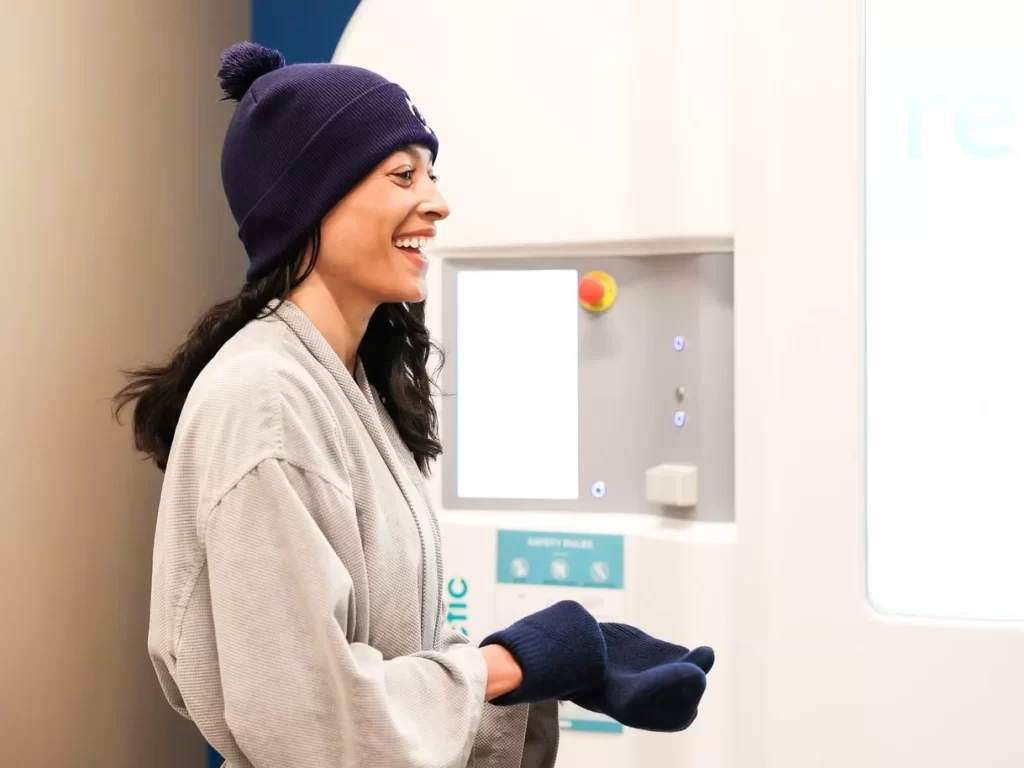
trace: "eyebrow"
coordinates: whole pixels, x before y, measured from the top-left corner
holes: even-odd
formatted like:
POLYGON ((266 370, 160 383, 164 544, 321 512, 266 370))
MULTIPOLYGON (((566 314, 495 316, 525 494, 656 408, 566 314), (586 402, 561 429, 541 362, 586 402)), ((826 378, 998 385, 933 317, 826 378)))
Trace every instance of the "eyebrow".
POLYGON ((427 158, 424 161, 421 155, 412 145, 409 145, 398 149, 395 151, 406 155, 411 159, 418 163, 423 161, 427 168, 432 168, 433 164, 433 158, 428 154, 427 158))

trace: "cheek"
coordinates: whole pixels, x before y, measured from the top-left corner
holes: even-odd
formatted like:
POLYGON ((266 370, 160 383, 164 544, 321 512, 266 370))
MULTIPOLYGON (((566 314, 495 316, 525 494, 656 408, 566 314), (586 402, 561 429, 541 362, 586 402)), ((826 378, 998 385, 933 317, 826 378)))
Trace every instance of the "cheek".
POLYGON ((392 230, 364 229, 332 232, 328 238, 326 231, 322 240, 318 271, 333 284, 348 287, 383 301, 417 301, 423 291, 407 257, 392 245, 392 230))
POLYGON ((347 216, 324 221, 321 227, 321 237, 319 263, 320 270, 326 274, 345 277, 351 280, 357 279, 363 274, 378 270, 382 261, 389 257, 390 239, 382 239, 379 228, 360 225, 359 216, 347 216))
POLYGON ((319 271, 336 284, 349 286, 386 300, 417 301, 425 292, 425 279, 420 280, 406 256, 392 245, 394 233, 400 231, 411 213, 402 201, 360 196, 347 200, 323 221, 321 228, 321 247, 319 271))

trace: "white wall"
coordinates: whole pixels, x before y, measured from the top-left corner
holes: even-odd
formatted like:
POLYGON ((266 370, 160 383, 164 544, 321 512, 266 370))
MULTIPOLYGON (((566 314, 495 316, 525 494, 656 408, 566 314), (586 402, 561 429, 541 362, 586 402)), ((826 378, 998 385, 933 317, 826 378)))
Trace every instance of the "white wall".
POLYGON ((0 422, 5 436, 0 445, 0 765, 24 768, 109 768, 132 766, 183 768, 205 764, 203 745, 194 728, 170 709, 160 691, 146 651, 152 542, 161 476, 132 451, 130 433, 111 422, 108 399, 120 384, 119 368, 163 357, 179 341, 198 310, 241 283, 243 260, 219 182, 219 146, 231 108, 220 103, 215 77, 220 49, 248 35, 248 4, 243 0, 199 1, 16 0, 0 10, 0 68, 4 73, 4 116, 0 123, 0 259, 5 290, 0 306, 0 422))

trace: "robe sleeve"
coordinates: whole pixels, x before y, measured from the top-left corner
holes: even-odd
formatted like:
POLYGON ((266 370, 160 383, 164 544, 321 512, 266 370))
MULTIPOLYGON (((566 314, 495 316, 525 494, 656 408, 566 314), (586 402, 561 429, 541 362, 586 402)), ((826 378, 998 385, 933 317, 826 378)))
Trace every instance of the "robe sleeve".
POLYGON ((309 508, 352 510, 353 500, 343 489, 278 459, 267 459, 243 477, 213 508, 202 531, 205 543, 213 619, 224 701, 225 718, 233 743, 225 746, 243 755, 254 768, 313 767, 461 768, 467 764, 480 729, 488 670, 479 649, 466 644, 387 660, 373 647, 350 640, 355 623, 353 585, 349 571, 328 542, 309 508))
MULTIPOLYGON (((511 758, 518 757, 521 768, 554 768, 559 744, 558 702, 551 701, 527 705, 506 706, 484 705, 481 722, 473 748, 471 761, 467 764, 473 768, 502 767, 512 765, 511 758)), ((467 646, 470 641, 461 634, 445 626, 441 634, 440 648, 444 651, 467 646)))

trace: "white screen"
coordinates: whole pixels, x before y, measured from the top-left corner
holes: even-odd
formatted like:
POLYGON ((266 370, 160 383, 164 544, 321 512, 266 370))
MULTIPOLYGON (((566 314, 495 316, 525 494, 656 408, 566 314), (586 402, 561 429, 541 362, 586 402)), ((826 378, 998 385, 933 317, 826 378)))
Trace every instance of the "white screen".
POLYGON ((457 494, 463 498, 520 499, 576 499, 578 494, 578 327, 577 274, 574 270, 459 271, 457 278, 456 320, 457 494))
POLYGON ((882 612, 955 618, 1024 619, 1024 358, 1019 341, 1024 330, 1024 113, 1024 1, 1013 0, 868 0, 866 20, 866 226, 868 591, 873 604, 882 612))

